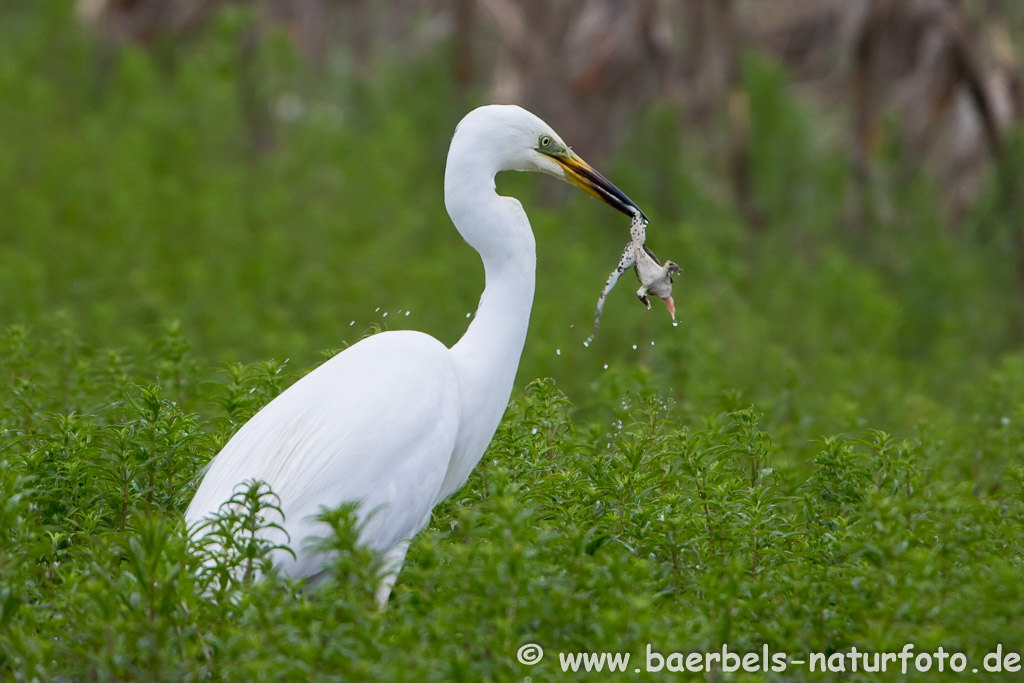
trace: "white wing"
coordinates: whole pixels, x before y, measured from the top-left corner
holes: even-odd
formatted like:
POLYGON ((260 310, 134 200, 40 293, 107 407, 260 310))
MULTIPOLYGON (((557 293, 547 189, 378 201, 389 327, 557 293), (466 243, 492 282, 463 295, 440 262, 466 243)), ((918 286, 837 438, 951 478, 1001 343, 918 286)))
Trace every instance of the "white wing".
POLYGON ((189 525, 216 511, 240 483, 254 479, 266 481, 280 498, 291 546, 298 558, 279 552, 274 558, 286 573, 299 577, 318 573, 320 559, 304 548, 309 537, 326 535, 328 528, 312 519, 323 506, 332 507, 347 501, 360 501, 359 521, 369 519, 360 535, 361 542, 381 552, 414 535, 427 522, 451 458, 461 414, 458 382, 448 348, 423 333, 402 331, 377 334, 346 349, 291 386, 247 422, 213 460, 185 515, 189 525))

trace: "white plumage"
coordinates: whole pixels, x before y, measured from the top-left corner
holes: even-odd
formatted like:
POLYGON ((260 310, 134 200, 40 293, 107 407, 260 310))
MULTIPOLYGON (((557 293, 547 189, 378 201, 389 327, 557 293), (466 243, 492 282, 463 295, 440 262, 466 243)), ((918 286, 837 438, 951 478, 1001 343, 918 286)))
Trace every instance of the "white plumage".
MULTIPOLYGON (((517 106, 492 105, 471 111, 459 124, 450 147, 445 176, 445 203, 449 214, 463 238, 481 254, 486 282, 475 317, 462 339, 450 349, 426 334, 410 331, 384 332, 359 341, 295 383, 248 421, 212 461, 185 515, 191 526, 215 512, 241 482, 264 480, 279 497, 295 559, 281 550, 273 558, 285 573, 295 577, 315 576, 327 560, 308 549, 308 538, 327 535, 328 529, 314 520, 320 509, 358 500, 360 520, 366 521, 359 540, 382 555, 386 572, 377 599, 386 601, 411 539, 428 521, 432 508, 464 483, 491 440, 507 405, 526 335, 535 287, 535 242, 526 214, 517 200, 497 195, 493 176, 503 170, 542 171, 571 181, 627 214, 640 213, 635 204, 572 152, 542 120, 517 106)), ((267 532, 274 542, 283 543, 286 538, 267 532)))

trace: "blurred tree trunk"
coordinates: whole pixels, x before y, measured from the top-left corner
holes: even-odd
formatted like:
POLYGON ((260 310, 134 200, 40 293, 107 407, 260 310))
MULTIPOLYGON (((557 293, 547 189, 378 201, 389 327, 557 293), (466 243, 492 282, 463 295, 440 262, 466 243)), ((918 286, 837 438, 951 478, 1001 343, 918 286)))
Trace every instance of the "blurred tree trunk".
POLYGON ((466 90, 473 84, 475 71, 473 41, 474 37, 476 0, 454 0, 454 33, 453 72, 456 85, 461 89, 466 90))
POLYGON ((356 80, 362 83, 368 82, 371 77, 371 70, 373 43, 373 27, 372 16, 366 0, 346 0, 347 16, 347 37, 350 42, 356 80))
MULTIPOLYGON (((1012 5, 996 0, 468 0, 394 0, 386 4, 362 0, 76 0, 79 17, 101 37, 108 56, 99 58, 98 73, 112 69, 118 45, 130 42, 145 45, 169 66, 178 47, 225 4, 246 4, 255 7, 262 23, 240 40, 239 100, 255 144, 262 148, 273 137, 253 61, 269 24, 284 25, 300 53, 321 67, 333 46, 350 50, 354 79, 367 83, 372 77, 374 49, 385 43, 396 48, 399 59, 414 59, 446 40, 452 45, 451 73, 458 88, 468 92, 475 84, 489 83, 492 101, 522 103, 568 134, 597 164, 627 132, 644 104, 659 100, 673 103, 692 128, 704 132, 723 163, 719 170, 744 218, 755 228, 765 222, 750 177, 751 116, 742 76, 741 54, 748 45, 781 61, 801 89, 817 98, 823 107, 848 111, 854 226, 860 227, 887 213, 892 187, 925 171, 939 183, 947 213, 954 221, 979 194, 986 172, 997 172, 1004 213, 1018 215, 1018 181, 1005 157, 1005 134, 1022 116, 1020 65, 1004 24, 1012 5), (901 153, 893 174, 882 157, 885 148, 901 153), (339 21, 332 26, 328 7, 336 10, 339 21), (170 51, 159 48, 162 35, 170 51)), ((1017 229, 1022 276, 1024 282, 1024 234, 1017 229)))
POLYGON ((728 180, 736 204, 747 223, 756 230, 764 226, 764 213, 757 205, 751 180, 750 161, 750 123, 749 101, 742 79, 739 28, 734 0, 687 0, 682 6, 684 10, 683 20, 687 37, 686 54, 688 81, 681 89, 689 95, 683 99, 684 112, 697 126, 714 128, 720 133, 716 136, 724 164, 723 173, 728 180))
POLYGON ((236 83, 240 110, 248 132, 251 149, 257 153, 265 152, 273 146, 274 132, 266 98, 261 96, 259 78, 256 72, 256 64, 259 47, 262 41, 261 28, 258 21, 251 21, 242 31, 239 37, 239 71, 236 83))

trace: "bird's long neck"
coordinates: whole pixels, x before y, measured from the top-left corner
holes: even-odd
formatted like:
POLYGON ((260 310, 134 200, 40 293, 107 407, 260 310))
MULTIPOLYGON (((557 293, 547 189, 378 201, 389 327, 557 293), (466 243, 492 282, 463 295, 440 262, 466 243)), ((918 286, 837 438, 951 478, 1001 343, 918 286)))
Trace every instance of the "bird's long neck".
POLYGON ((490 263, 484 258, 485 287, 473 320, 460 340, 451 348, 465 375, 461 378, 469 389, 484 396, 502 394, 500 401, 503 410, 508 400, 526 338, 535 287, 535 253, 532 248, 517 262, 490 263))
POLYGON ((462 485, 490 442, 508 403, 527 333, 535 288, 536 255, 534 237, 527 218, 517 200, 496 195, 492 172, 457 174, 467 183, 456 192, 447 187, 453 171, 450 167, 446 173, 446 204, 452 219, 464 237, 481 255, 485 272, 485 287, 474 318, 465 334, 452 348, 462 393, 463 411, 455 451, 439 497, 444 498, 462 485))

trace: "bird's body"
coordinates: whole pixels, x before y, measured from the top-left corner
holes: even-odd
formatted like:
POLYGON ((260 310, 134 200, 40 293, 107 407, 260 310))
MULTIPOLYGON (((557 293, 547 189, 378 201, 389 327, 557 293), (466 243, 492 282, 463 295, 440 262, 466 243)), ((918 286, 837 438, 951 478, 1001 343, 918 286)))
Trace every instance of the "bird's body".
POLYGON ((326 535, 328 529, 314 518, 321 509, 352 501, 359 502, 360 542, 382 554, 388 574, 377 597, 386 600, 410 538, 426 524, 434 506, 461 486, 482 456, 501 419, 510 396, 527 331, 535 284, 535 243, 530 224, 518 200, 497 195, 493 176, 502 170, 537 170, 570 179, 624 212, 640 212, 631 201, 570 151, 542 120, 517 106, 488 106, 472 111, 459 125, 451 144, 445 176, 445 206, 464 239, 482 255, 486 283, 477 312, 465 335, 450 349, 426 334, 409 331, 384 332, 365 339, 342 352, 288 388, 244 425, 211 463, 185 515, 193 525, 217 510, 241 482, 265 481, 279 497, 285 518, 282 530, 268 530, 268 537, 276 543, 288 542, 296 557, 279 550, 274 560, 286 574, 296 577, 316 576, 326 560, 307 547, 310 538, 326 535))
MULTIPOLYGON (((460 397, 450 351, 434 338, 418 332, 398 331, 372 335, 339 354, 294 384, 243 425, 210 466, 188 512, 189 522, 217 509, 240 482, 253 479, 267 482, 280 499, 289 539, 276 529, 268 531, 271 541, 289 544, 326 533, 316 528, 315 516, 323 505, 361 499, 363 509, 388 511, 370 516, 362 533, 367 545, 383 553, 414 534, 426 521, 425 517, 436 503, 454 446, 459 425, 460 397), (427 389, 431 400, 422 400, 427 389)), ((280 550, 273 559, 286 574, 298 577, 314 575, 319 571, 318 557, 295 546, 295 557, 280 550)))

